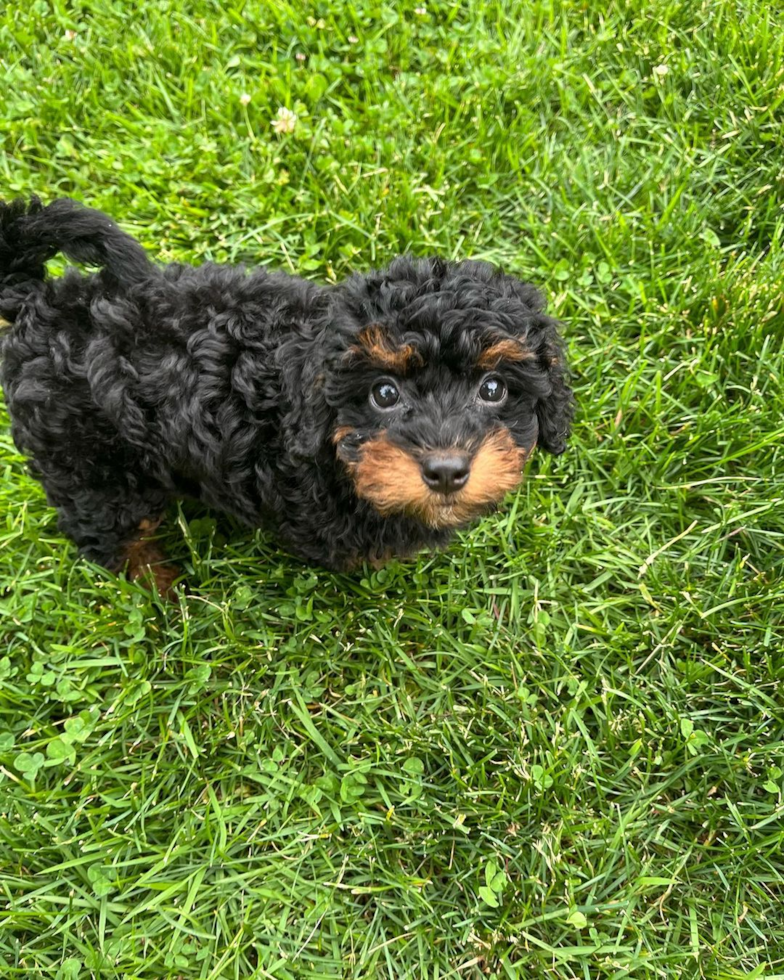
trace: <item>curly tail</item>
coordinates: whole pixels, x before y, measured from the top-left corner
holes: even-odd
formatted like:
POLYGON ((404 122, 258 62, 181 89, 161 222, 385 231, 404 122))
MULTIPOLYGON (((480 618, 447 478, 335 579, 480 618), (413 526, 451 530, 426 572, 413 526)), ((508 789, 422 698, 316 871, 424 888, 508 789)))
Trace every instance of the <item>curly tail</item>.
POLYGON ((0 296, 6 290, 45 280, 45 262, 60 252, 75 261, 103 267, 120 283, 132 284, 155 275, 155 269, 140 244, 120 229, 108 216, 96 210, 86 208, 67 198, 60 198, 44 208, 38 198, 34 197, 29 202, 19 199, 9 203, 0 202, 0 296))

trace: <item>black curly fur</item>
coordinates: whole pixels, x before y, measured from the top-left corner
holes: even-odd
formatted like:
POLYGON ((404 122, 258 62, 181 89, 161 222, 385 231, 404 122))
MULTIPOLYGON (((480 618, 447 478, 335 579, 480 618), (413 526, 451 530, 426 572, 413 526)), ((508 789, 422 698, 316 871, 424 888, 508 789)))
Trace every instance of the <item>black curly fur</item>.
POLYGON ((446 544, 452 528, 435 528, 404 512, 383 515, 357 494, 349 469, 379 432, 411 454, 440 447, 475 446, 489 432, 504 426, 518 445, 530 449, 535 442, 556 454, 564 450, 573 407, 554 321, 545 315, 536 289, 481 262, 399 258, 388 267, 327 288, 280 273, 212 265, 158 267, 150 262, 142 248, 104 215, 63 198, 44 208, 37 199, 0 205, 0 316, 10 325, 2 339, 2 380, 17 446, 29 456, 65 531, 89 558, 117 570, 143 522, 156 521, 172 498, 190 494, 251 524, 273 527, 291 552, 332 569, 446 544), (404 395, 399 411, 381 413, 370 405, 367 393, 380 373, 355 353, 359 333, 373 323, 391 345, 416 349, 415 369, 397 381, 404 395), (506 336, 523 340, 531 356, 500 366, 510 396, 498 410, 476 405, 477 360, 488 344, 506 336), (60 251, 78 261, 102 266, 99 272, 85 276, 70 268, 61 279, 45 279, 44 262, 60 251))

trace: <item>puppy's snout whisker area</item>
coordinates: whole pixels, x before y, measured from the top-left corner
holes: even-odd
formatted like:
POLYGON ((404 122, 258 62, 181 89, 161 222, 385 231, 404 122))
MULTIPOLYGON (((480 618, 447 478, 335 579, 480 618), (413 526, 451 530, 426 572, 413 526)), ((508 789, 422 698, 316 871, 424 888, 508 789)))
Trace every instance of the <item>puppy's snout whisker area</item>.
POLYGON ((470 476, 470 461, 467 455, 456 453, 448 454, 431 454, 422 461, 421 468, 423 480, 429 488, 445 496, 455 493, 465 486, 470 476))

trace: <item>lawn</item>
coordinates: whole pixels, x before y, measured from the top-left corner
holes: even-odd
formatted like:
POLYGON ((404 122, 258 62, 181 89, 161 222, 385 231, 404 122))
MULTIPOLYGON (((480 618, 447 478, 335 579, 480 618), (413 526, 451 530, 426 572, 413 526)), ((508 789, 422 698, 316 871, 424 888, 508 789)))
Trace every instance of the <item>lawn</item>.
POLYGON ((301 566, 265 537, 190 504, 170 514, 164 544, 187 571, 191 592, 167 607, 138 587, 79 560, 11 442, 6 414, 0 418, 0 969, 2 978, 245 980, 513 978, 765 978, 784 977, 784 89, 784 40, 774 3, 716 0, 462 0, 293 4, 282 0, 9 0, 0 11, 0 197, 70 195, 109 212, 161 259, 259 262, 328 281, 407 252, 484 257, 542 285, 565 328, 580 413, 567 455, 533 459, 527 482, 502 511, 461 536, 447 553, 346 576, 301 566))

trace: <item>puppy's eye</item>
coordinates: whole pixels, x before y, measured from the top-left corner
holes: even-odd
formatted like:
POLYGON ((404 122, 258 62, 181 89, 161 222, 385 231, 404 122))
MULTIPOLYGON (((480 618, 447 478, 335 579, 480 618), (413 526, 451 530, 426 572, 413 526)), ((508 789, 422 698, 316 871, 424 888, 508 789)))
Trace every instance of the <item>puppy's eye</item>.
POLYGON ((498 377, 489 377, 482 382, 479 388, 478 395, 480 400, 490 403, 499 404, 505 400, 507 393, 506 385, 502 379, 498 377))
POLYGON ((396 405, 400 398, 400 394, 395 384, 388 380, 383 380, 375 384, 371 390, 370 400, 375 407, 382 410, 390 409, 396 405))

